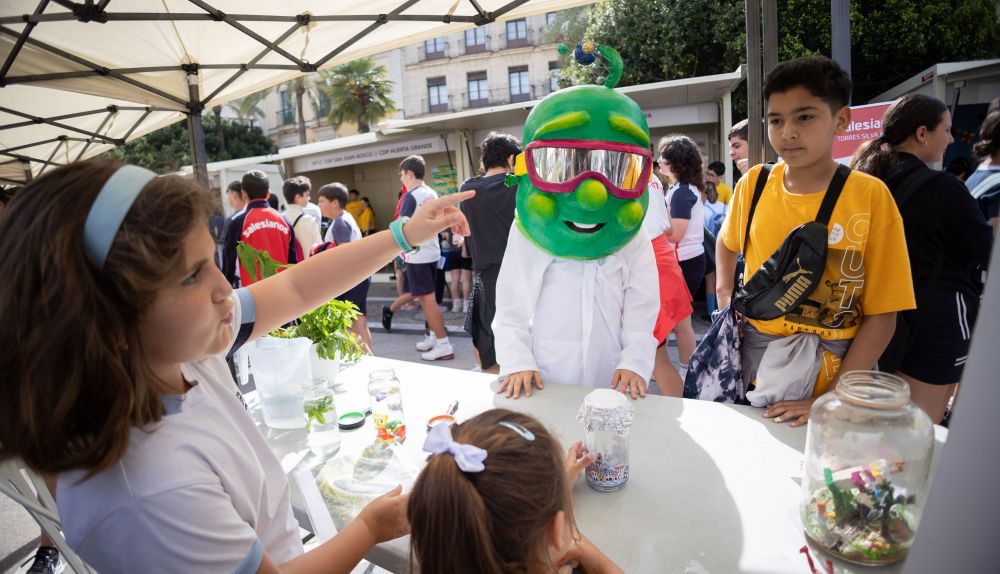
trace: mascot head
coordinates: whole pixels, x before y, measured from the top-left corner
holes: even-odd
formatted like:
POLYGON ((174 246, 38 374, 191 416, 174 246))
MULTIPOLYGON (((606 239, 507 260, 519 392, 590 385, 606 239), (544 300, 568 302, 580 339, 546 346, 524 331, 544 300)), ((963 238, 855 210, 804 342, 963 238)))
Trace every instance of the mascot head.
POLYGON ((652 167, 649 130, 643 112, 634 101, 613 89, 621 77, 623 61, 612 47, 583 42, 576 47, 574 56, 581 64, 591 64, 599 55, 607 61, 609 73, 604 85, 580 85, 557 91, 542 99, 527 117, 523 133, 524 151, 516 159, 514 176, 508 176, 508 185, 517 185, 516 223, 526 236, 543 250, 555 256, 576 259, 595 259, 617 252, 639 232, 648 204, 646 189, 652 167))

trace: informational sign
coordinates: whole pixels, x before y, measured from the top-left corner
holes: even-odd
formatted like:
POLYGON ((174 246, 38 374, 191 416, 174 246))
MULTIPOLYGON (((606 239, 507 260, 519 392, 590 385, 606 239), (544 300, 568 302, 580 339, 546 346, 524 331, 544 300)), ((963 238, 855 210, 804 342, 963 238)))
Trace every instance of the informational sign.
POLYGON ((317 154, 294 159, 294 171, 298 173, 394 158, 399 158, 414 154, 421 155, 444 151, 443 140, 438 136, 413 140, 403 140, 323 152, 317 154))
POLYGON ((882 120, 886 111, 893 102, 885 102, 851 107, 851 121, 845 133, 834 137, 832 152, 833 158, 842 163, 849 162, 854 153, 864 142, 880 137, 883 133, 882 120))

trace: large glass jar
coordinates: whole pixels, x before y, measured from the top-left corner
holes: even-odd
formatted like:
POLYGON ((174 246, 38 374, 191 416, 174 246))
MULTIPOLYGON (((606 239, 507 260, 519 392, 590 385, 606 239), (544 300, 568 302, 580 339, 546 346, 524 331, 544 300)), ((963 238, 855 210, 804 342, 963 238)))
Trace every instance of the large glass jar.
POLYGON ((848 561, 871 565, 889 564, 904 559, 914 537, 926 499, 928 478, 933 446, 933 425, 927 414, 909 401, 909 386, 901 378, 884 373, 857 371, 842 375, 835 390, 820 397, 811 408, 807 436, 801 517, 807 537, 820 547, 848 561))
POLYGON ((629 479, 629 450, 628 433, 633 420, 634 408, 630 401, 620 392, 610 389, 597 389, 587 395, 577 414, 577 418, 585 430, 585 449, 595 456, 595 460, 585 468, 585 475, 590 486, 600 491, 614 491, 623 488, 629 479))

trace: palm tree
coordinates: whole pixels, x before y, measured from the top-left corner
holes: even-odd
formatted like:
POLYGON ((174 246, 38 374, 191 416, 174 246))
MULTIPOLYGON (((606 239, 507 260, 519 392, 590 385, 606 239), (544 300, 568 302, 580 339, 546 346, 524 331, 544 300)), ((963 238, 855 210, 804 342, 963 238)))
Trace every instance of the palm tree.
POLYGON ((223 109, 223 105, 214 105, 212 109, 215 121, 215 133, 218 144, 218 151, 220 155, 224 155, 226 152, 226 147, 221 115, 223 109))
POLYGON ((337 126, 349 120, 357 124, 359 133, 368 133, 371 125, 396 112, 395 105, 390 96, 393 86, 392 82, 385 78, 387 71, 384 66, 376 64, 372 58, 365 58, 345 63, 330 70, 320 72, 319 86, 327 95, 331 102, 330 122, 337 126))
POLYGON ((227 104, 236 114, 241 121, 246 122, 252 127, 255 118, 262 120, 265 118, 265 113, 259 106, 260 102, 266 97, 267 90, 252 93, 242 98, 232 101, 227 104))

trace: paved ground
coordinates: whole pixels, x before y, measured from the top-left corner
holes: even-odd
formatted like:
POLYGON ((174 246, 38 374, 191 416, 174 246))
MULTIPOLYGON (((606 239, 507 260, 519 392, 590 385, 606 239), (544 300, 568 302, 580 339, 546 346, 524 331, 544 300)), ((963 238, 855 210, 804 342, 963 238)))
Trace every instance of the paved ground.
MULTIPOLYGON (((386 274, 377 274, 374 279, 368 302, 375 355, 407 361, 421 362, 420 354, 413 346, 423 338, 424 326, 422 311, 398 311, 394 316, 392 332, 385 332, 380 323, 380 310, 382 305, 390 303, 395 297, 395 287, 386 274)), ((16 567, 33 552, 37 544, 39 528, 26 512, 5 496, 0 496, 0 572, 11 574, 18 572, 16 567)), ((455 359, 437 362, 442 366, 459 369, 471 369, 477 367, 473 354, 471 338, 462 330, 464 315, 448 310, 444 315, 450 338, 455 350, 455 359)), ((697 316, 705 311, 702 305, 695 310, 695 330, 699 337, 705 332, 709 324, 697 316)), ((676 344, 671 340, 668 350, 673 362, 678 362, 676 344)))

